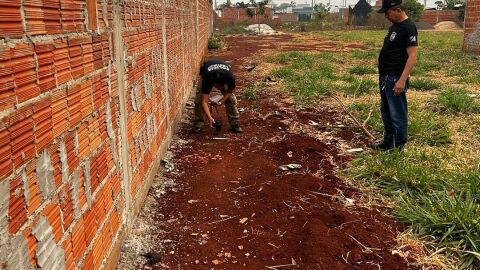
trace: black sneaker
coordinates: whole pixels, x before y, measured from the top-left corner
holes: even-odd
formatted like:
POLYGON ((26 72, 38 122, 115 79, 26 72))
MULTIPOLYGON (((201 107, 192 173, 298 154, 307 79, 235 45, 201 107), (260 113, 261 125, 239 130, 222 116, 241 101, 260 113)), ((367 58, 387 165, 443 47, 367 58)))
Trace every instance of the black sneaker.
POLYGON ((198 134, 200 134, 202 130, 202 129, 203 128, 199 127, 194 126, 192 129, 192 132, 198 134))
POLYGON ((238 124, 233 124, 231 127, 231 131, 235 133, 242 133, 243 131, 244 130, 240 127, 239 126, 238 124))
POLYGON ((373 143, 368 145, 368 147, 374 150, 381 151, 388 151, 394 148, 390 145, 383 142, 381 143, 373 143))

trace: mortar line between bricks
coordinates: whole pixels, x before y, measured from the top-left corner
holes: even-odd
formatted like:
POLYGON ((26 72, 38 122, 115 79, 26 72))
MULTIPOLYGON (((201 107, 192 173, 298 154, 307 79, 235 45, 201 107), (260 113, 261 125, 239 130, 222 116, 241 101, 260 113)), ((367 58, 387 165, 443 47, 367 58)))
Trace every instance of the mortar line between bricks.
POLYGON ((112 31, 108 29, 102 29, 98 31, 93 31, 89 30, 84 32, 66 33, 62 34, 42 35, 38 35, 30 36, 30 40, 26 35, 27 32, 24 32, 24 36, 22 38, 8 39, 0 39, 0 47, 2 46, 9 47, 13 47, 18 44, 31 44, 31 42, 38 43, 43 43, 54 40, 59 39, 80 38, 91 37, 92 34, 97 35, 101 35, 107 33, 111 33, 112 31))

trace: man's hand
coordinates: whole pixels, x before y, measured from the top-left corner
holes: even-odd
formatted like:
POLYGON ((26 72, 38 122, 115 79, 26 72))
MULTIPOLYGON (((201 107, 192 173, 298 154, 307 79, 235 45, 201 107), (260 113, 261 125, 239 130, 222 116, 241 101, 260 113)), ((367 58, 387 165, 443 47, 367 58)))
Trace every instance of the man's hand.
POLYGON ((210 117, 209 119, 208 117, 209 126, 213 128, 215 127, 215 122, 214 118, 210 117))
POLYGON ((395 96, 399 96, 405 89, 406 81, 405 81, 401 79, 396 82, 393 91, 394 89, 394 94, 395 96))

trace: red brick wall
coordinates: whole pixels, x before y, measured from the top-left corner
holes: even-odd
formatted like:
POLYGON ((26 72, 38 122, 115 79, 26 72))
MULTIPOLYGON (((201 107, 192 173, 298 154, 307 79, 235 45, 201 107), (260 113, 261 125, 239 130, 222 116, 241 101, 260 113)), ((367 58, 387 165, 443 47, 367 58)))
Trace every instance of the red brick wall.
POLYGON ((223 8, 222 11, 222 15, 221 19, 226 22, 250 21, 257 21, 257 19, 266 20, 271 20, 273 15, 273 10, 270 8, 265 8, 265 14, 263 15, 259 14, 258 8, 257 10, 256 8, 256 13, 257 15, 252 18, 250 18, 247 14, 247 9, 245 8, 223 8))
POLYGON ((122 239, 143 201, 177 118, 193 86, 193 81, 206 48, 208 38, 212 31, 212 9, 209 0, 181 0, 163 1, 49 0, 9 0, 0 2, 0 268, 19 269, 35 268, 50 269, 96 269, 112 267, 122 239))
POLYGON ((465 19, 464 28, 465 26, 464 42, 463 49, 468 52, 472 52, 480 55, 480 0, 467 0, 466 6, 465 19))
POLYGON ((434 25, 438 23, 438 22, 449 21, 453 21, 460 24, 461 22, 459 18, 459 11, 457 10, 425 10, 420 20, 422 22, 426 22, 432 25, 434 25))
POLYGON ((298 22, 299 18, 298 19, 298 14, 290 13, 280 13, 278 14, 274 14, 273 18, 275 19, 273 20, 277 20, 281 22, 298 22))

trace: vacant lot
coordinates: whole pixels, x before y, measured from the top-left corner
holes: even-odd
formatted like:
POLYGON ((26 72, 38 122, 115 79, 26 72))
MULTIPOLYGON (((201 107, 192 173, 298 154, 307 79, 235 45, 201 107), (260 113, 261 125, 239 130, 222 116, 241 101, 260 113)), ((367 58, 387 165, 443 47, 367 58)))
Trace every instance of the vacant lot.
MULTIPOLYGON (((478 202, 480 193, 479 159, 480 145, 480 58, 461 53, 462 32, 420 32, 420 55, 411 80, 411 90, 408 95, 409 101, 410 124, 409 128, 410 142, 406 152, 389 155, 370 153, 358 157, 340 174, 352 180, 355 185, 371 190, 374 197, 392 205, 395 215, 410 226, 412 232, 435 243, 437 252, 447 255, 458 255, 460 267, 479 267, 480 229, 480 214, 478 202), (377 196, 376 190, 385 197, 377 196)), ((326 32, 314 33, 311 37, 358 43, 367 46, 368 50, 299 53, 295 52, 277 54, 266 59, 274 65, 272 76, 281 79, 285 88, 293 94, 297 105, 301 107, 316 107, 331 103, 331 99, 323 98, 338 94, 348 106, 369 129, 381 136, 382 126, 379 110, 379 99, 377 83, 376 61, 385 31, 356 31, 352 32, 326 32)))
MULTIPOLYGON (((410 103, 410 142, 405 152, 388 155, 372 152, 352 154, 356 148, 365 148, 368 139, 334 100, 333 95, 339 97, 359 120, 379 138, 382 130, 377 90, 376 59, 385 31, 359 31, 355 32, 323 32, 304 35, 286 35, 267 37, 238 36, 223 38, 223 47, 210 56, 230 61, 237 75, 240 106, 244 110, 240 121, 246 132, 238 136, 227 131, 216 134, 206 128, 203 135, 190 134, 187 120, 180 129, 178 143, 171 151, 171 158, 166 164, 170 171, 164 172, 149 194, 147 205, 131 238, 127 240, 119 269, 146 267, 180 269, 419 269, 442 269, 478 266, 480 215, 478 204, 480 191, 479 166, 479 102, 476 93, 480 95, 480 59, 460 53, 461 33, 420 32, 420 57, 411 82, 412 88, 408 95, 410 103), (154 252, 159 263, 148 265, 141 255, 154 252), (302 168, 283 171, 278 167, 290 163, 300 164, 302 168), (166 179, 174 181, 164 192, 159 186, 166 179), (396 221, 393 216, 403 221, 406 226, 396 221)), ((218 117, 226 118, 222 111, 218 117)))

